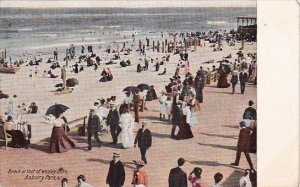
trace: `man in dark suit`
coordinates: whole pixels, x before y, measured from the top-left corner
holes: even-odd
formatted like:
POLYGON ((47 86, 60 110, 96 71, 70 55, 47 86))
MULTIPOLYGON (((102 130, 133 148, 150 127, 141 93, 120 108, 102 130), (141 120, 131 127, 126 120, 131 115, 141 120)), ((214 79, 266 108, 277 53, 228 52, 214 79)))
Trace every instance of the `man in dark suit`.
POLYGON ((119 132, 119 115, 118 111, 115 107, 114 103, 112 103, 110 104, 110 108, 107 118, 107 123, 110 127, 111 135, 113 140, 113 144, 116 144, 117 143, 117 139, 119 132))
POLYGON ((91 150, 92 148, 91 142, 91 138, 93 135, 98 144, 98 147, 100 147, 104 144, 103 143, 100 139, 98 135, 98 133, 100 130, 100 120, 98 116, 98 115, 95 114, 95 110, 91 108, 90 113, 88 120, 88 128, 87 126, 88 134, 88 150, 91 150))
POLYGON ((248 74, 247 76, 247 74, 244 70, 240 72, 239 77, 240 82, 241 94, 244 94, 246 81, 247 81, 248 74))
POLYGON ((148 123, 149 122, 142 122, 142 128, 139 129, 136 136, 134 144, 135 148, 137 143, 138 143, 138 147, 140 148, 141 156, 142 157, 141 160, 143 160, 145 164, 147 164, 146 153, 147 149, 149 149, 151 147, 152 143, 152 138, 151 131, 146 127, 148 123))
POLYGON ((250 136, 251 130, 248 128, 246 128, 246 123, 245 121, 241 121, 240 124, 241 129, 239 135, 238 143, 237 145, 237 149, 236 158, 234 163, 231 163, 231 165, 238 166, 240 160, 241 154, 243 151, 245 155, 251 169, 254 169, 253 166, 249 153, 250 141, 250 136))
POLYGON ((178 163, 178 167, 171 169, 169 176, 169 187, 187 187, 187 174, 180 168, 184 165, 185 161, 183 158, 179 158, 177 162, 178 163))
POLYGON ((116 153, 113 153, 113 159, 110 163, 110 165, 106 181, 106 184, 109 184, 110 187, 121 187, 124 185, 125 179, 125 172, 124 167, 121 161, 120 160, 120 154, 116 153))
POLYGON ((255 109, 252 107, 254 103, 252 100, 249 100, 248 104, 249 106, 250 107, 246 108, 243 114, 243 119, 256 120, 257 118, 257 114, 256 109, 255 109))

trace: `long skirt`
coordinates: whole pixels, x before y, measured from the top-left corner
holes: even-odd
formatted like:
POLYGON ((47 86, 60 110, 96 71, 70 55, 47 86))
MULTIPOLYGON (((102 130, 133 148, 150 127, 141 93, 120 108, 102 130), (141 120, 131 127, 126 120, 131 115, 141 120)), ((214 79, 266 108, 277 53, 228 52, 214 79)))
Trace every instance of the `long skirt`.
POLYGON ((191 130, 190 126, 187 122, 186 124, 186 116, 183 116, 183 120, 182 118, 180 125, 179 123, 179 130, 176 136, 176 139, 180 140, 181 139, 188 139, 193 138, 193 134, 191 130))
POLYGON ((132 129, 126 129, 128 130, 123 129, 125 130, 121 129, 123 130, 120 132, 119 138, 119 142, 122 144, 123 148, 130 148, 134 146, 134 139, 132 129))
POLYGON ((48 150, 52 153, 60 153, 65 152, 69 149, 75 147, 75 143, 71 140, 68 137, 65 132, 63 127, 53 127, 50 144, 50 149, 48 150))
POLYGON ((21 148, 25 147, 26 144, 25 139, 23 133, 19 130, 7 130, 6 132, 12 136, 12 140, 10 144, 11 147, 17 148, 21 148))
POLYGON ((222 76, 221 74, 218 80, 217 87, 220 88, 226 88, 230 87, 230 85, 227 81, 227 76, 225 75, 222 76))
POLYGON ((194 108, 191 110, 191 114, 190 125, 192 127, 198 125, 198 118, 197 113, 194 108))

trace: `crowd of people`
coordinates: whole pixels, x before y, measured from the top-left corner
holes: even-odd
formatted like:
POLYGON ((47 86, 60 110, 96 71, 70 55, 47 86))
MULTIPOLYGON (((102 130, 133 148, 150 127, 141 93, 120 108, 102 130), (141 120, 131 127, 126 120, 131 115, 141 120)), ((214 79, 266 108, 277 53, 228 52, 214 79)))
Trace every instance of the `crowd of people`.
MULTIPOLYGON (((158 96, 153 84, 149 89, 136 91, 137 90, 130 90, 125 92, 125 96, 121 103, 117 103, 115 96, 105 99, 101 99, 94 102, 94 106, 91 108, 88 116, 87 133, 87 148, 89 152, 93 149, 92 141, 92 137, 96 140, 98 148, 105 146, 98 133, 104 130, 111 132, 112 144, 120 144, 123 149, 139 148, 141 160, 135 160, 136 170, 134 170, 131 184, 136 187, 147 187, 149 182, 147 172, 142 168, 149 163, 146 156, 147 151, 152 147, 152 133, 149 127, 150 121, 140 121, 139 112, 143 112, 147 110, 146 103, 155 100, 159 101, 159 120, 168 122, 172 124, 170 128, 170 138, 177 140, 189 139, 194 137, 192 129, 201 123, 197 113, 200 111, 200 104, 205 102, 204 92, 205 86, 209 85, 213 82, 217 82, 217 88, 227 88, 232 86, 232 94, 236 93, 236 86, 240 81, 241 95, 245 93, 245 86, 247 82, 256 84, 257 69, 256 62, 256 54, 250 54, 246 58, 242 54, 238 54, 237 62, 231 63, 224 61, 220 62, 219 69, 214 65, 206 71, 201 65, 195 75, 190 72, 189 56, 186 51, 179 53, 180 63, 176 64, 176 70, 170 81, 161 92, 160 91, 158 96), (135 136, 134 131, 136 124, 142 124, 135 136), (184 68, 184 76, 181 75, 182 68, 184 68), (227 77, 231 78, 229 84, 227 77), (248 62, 250 58, 251 63, 248 62)), ((245 111, 243 115, 243 121, 240 122, 240 129, 237 147, 236 159, 231 165, 238 166, 242 151, 244 153, 251 168, 246 170, 240 181, 240 187, 253 186, 257 186, 253 176, 256 172, 253 166, 249 153, 256 153, 256 111, 253 107, 253 101, 249 101, 249 106, 245 111)), ((38 107, 34 101, 27 109, 26 104, 16 107, 16 96, 14 96, 8 107, 7 117, 4 121, 4 127, 7 133, 13 137, 12 146, 28 148, 29 142, 28 126, 24 125, 22 130, 18 130, 14 128, 14 123, 18 123, 18 110, 33 114, 38 113, 38 107)), ((49 149, 49 153, 62 153, 76 146, 75 141, 68 137, 67 122, 63 112, 50 122, 53 126, 49 149)), ((178 167, 171 169, 168 182, 170 187, 188 187, 188 180, 193 187, 204 187, 209 185, 201 178, 202 170, 200 167, 196 167, 190 172, 189 176, 183 171, 182 167, 186 161, 182 157, 178 161, 178 167)), ((110 187, 120 187, 124 185, 125 181, 125 172, 123 163, 121 162, 119 153, 113 153, 113 159, 110 164, 106 182, 110 187)), ((166 55, 161 61, 157 58, 150 61, 155 72, 160 72, 160 66, 164 66, 163 71, 157 75, 165 75, 167 70, 165 64, 169 61, 170 55, 166 55)), ((100 82, 105 82, 114 80, 110 68, 104 68, 102 72, 100 82)), ((77 187, 90 187, 84 174, 77 177, 78 183, 77 187)), ((210 184, 214 187, 221 187, 223 175, 219 172, 214 175, 215 184, 210 184)), ((137 66, 137 72, 148 71, 149 61, 145 57, 143 66, 139 63, 137 66)), ((56 78, 59 75, 55 75, 50 71, 44 71, 44 77, 56 78)), ((73 45, 69 51, 70 59, 75 58, 75 48, 73 45)), ((64 65, 61 69, 61 77, 62 79, 66 74, 64 65)), ((53 69, 61 67, 55 61, 50 68, 53 69)), ((74 66, 74 71, 76 75, 79 71, 77 61, 74 66)), ((62 186, 67 187, 68 181, 66 178, 62 180, 62 186)), ((54 58, 57 62, 58 56, 58 50, 54 50, 54 58)), ((141 48, 142 55, 145 55, 145 44, 141 48)), ((85 59, 95 55, 92 49, 88 48, 91 55, 85 59)), ((81 54, 84 55, 84 46, 82 48, 81 54)), ((127 66, 128 62, 124 62, 122 66, 127 66)), ((96 62, 95 71, 98 67, 96 62)))

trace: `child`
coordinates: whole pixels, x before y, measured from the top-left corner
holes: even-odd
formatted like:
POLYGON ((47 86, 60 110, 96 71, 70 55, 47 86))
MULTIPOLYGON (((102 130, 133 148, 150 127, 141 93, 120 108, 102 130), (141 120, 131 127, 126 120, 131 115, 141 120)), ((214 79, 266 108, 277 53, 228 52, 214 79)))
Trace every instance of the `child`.
POLYGON ((172 101, 170 96, 168 96, 167 99, 166 103, 165 101, 166 109, 166 113, 168 116, 168 120, 170 120, 171 115, 172 101))

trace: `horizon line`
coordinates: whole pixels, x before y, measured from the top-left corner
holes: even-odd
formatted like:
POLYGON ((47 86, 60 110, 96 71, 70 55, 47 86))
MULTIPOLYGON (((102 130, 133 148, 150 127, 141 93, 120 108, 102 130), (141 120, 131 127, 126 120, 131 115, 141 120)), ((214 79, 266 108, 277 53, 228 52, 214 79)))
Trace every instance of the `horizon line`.
POLYGON ((36 1, 27 1, 29 0, 23 1, 18 0, 16 1, 0 1, 0 8, 26 8, 30 9, 39 8, 197 8, 204 7, 202 8, 215 7, 226 7, 247 8, 256 7, 256 1, 248 1, 246 2, 222 0, 220 1, 189 1, 191 0, 185 1, 173 1, 169 0, 157 1, 153 0, 149 1, 131 1, 125 0, 115 1, 117 0, 111 1, 85 1, 71 0, 55 1, 51 0, 43 1, 40 0, 36 1))

